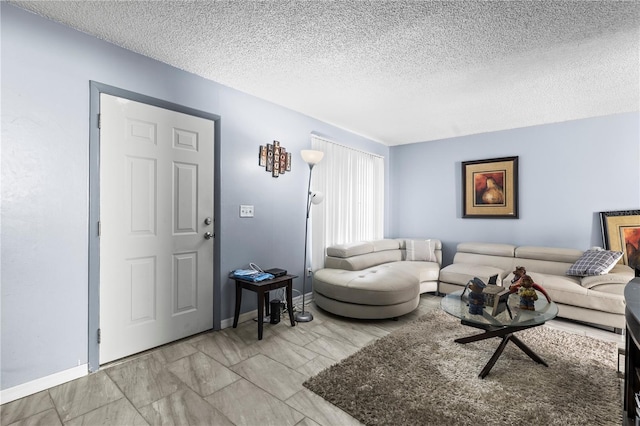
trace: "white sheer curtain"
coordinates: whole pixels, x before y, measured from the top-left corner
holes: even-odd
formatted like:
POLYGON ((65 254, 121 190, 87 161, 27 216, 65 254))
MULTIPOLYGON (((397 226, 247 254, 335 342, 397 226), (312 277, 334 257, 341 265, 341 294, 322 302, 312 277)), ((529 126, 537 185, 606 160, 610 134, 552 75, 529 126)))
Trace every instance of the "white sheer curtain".
POLYGON ((311 264, 314 271, 324 266, 325 248, 330 245, 383 238, 384 226, 384 157, 350 148, 328 140, 312 135, 312 149, 325 152, 323 160, 314 167, 311 190, 324 192, 324 202, 312 206, 311 221, 311 264))

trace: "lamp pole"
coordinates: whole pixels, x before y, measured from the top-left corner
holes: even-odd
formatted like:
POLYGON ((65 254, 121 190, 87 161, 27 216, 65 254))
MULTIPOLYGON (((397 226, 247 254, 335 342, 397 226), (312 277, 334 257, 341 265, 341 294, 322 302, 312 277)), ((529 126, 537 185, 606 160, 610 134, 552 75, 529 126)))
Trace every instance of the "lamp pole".
POLYGON ((308 150, 302 150, 301 155, 304 161, 308 163, 309 167, 309 175, 307 191, 305 228, 304 249, 303 287, 303 294, 302 308, 301 312, 296 314, 295 318, 297 322, 309 322, 313 320, 313 315, 309 312, 305 311, 306 295, 307 265, 308 228, 311 206, 313 199, 316 195, 312 196, 311 185, 312 174, 314 165, 320 161, 323 157, 324 153, 320 151, 308 150))
POLYGON ((306 287, 307 275, 307 258, 308 236, 308 227, 310 214, 311 202, 311 191, 310 191, 312 171, 314 164, 309 164, 310 169, 309 176, 309 180, 307 194, 307 206, 306 213, 305 230, 304 253, 303 285, 303 293, 302 312, 296 314, 296 321, 301 322, 309 322, 313 320, 313 315, 309 312, 305 312, 306 287))

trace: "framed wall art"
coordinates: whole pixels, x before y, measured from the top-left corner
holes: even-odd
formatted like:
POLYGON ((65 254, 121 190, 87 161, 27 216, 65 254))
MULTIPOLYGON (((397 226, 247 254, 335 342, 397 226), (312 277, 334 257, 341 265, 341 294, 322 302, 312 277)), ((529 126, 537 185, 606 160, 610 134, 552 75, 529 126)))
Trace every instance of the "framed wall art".
POLYGON ((633 268, 640 268, 640 210, 629 210, 625 211, 618 211, 600 212, 601 225, 605 249, 624 252, 621 262, 633 268))
POLYGON ((462 162, 463 218, 518 218, 518 157, 509 157, 462 162))
POLYGON ((267 172, 271 173, 273 177, 278 177, 291 170, 291 153, 287 152, 285 147, 281 146, 279 141, 273 141, 273 144, 263 145, 259 146, 259 160, 258 162, 260 167, 264 167, 267 172))

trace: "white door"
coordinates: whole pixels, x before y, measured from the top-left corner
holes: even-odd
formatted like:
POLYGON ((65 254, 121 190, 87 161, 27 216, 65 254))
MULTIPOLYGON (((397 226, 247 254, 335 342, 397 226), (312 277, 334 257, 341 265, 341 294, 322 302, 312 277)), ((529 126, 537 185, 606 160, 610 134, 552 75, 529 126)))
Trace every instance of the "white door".
POLYGON ((213 239, 207 239, 205 233, 213 233, 213 190, 214 122, 209 120, 108 95, 100 94, 100 328, 101 333, 100 360, 101 364, 213 328, 213 239))

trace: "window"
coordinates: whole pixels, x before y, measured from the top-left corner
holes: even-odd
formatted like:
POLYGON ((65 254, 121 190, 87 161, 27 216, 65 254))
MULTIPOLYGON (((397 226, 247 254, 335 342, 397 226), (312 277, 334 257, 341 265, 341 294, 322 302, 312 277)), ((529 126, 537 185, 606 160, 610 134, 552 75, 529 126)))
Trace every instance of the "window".
POLYGON ((312 266, 314 270, 322 268, 324 264, 325 247, 336 244, 383 238, 384 228, 384 157, 350 148, 312 135, 312 149, 325 152, 324 159, 313 168, 311 191, 322 191, 325 197, 323 203, 312 206, 311 222, 312 266))

